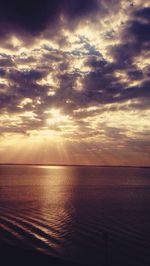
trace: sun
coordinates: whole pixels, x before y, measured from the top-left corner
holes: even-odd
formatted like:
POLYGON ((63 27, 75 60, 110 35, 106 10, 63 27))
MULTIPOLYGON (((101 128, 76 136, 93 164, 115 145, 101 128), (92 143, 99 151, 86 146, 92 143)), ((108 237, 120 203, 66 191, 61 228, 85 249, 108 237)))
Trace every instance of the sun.
POLYGON ((49 110, 45 112, 45 113, 49 115, 49 116, 46 121, 47 121, 47 124, 50 125, 58 125, 60 124, 69 122, 69 116, 62 113, 60 109, 53 108, 49 110))

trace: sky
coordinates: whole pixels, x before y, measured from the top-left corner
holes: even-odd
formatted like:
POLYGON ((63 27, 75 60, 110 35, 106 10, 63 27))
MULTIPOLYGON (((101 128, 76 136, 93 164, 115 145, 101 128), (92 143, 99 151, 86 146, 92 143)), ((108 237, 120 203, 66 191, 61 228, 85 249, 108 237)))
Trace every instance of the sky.
POLYGON ((149 107, 150 87, 150 4, 148 0, 34 0, 1 0, 0 7, 0 163, 29 163, 62 164, 127 165, 150 166, 150 111, 149 107))

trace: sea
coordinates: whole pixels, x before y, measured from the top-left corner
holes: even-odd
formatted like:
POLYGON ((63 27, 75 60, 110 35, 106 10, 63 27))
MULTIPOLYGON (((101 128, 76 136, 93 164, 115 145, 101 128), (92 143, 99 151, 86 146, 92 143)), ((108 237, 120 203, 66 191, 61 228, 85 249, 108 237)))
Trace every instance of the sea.
POLYGON ((0 241, 15 246, 33 250, 69 261, 78 263, 82 265, 137 266, 150 266, 150 168, 126 167, 106 167, 84 166, 56 166, 22 165, 0 165, 0 241))

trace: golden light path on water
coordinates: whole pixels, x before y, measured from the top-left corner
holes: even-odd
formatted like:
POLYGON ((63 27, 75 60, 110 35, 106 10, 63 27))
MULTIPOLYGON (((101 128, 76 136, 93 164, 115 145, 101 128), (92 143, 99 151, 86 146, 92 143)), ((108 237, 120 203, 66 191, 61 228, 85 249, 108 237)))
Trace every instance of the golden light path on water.
POLYGON ((44 166, 18 166, 18 176, 14 175, 9 179, 8 171, 12 168, 7 168, 6 173, 3 173, 5 177, 5 182, 0 178, 1 192, 0 211, 1 215, 0 222, 0 230, 8 231, 7 232, 6 236, 10 235, 10 239, 1 234, 1 240, 26 247, 38 250, 45 254, 49 254, 61 257, 64 257, 65 243, 65 238, 67 238, 72 231, 73 221, 75 213, 75 209, 71 207, 76 203, 76 189, 78 189, 78 178, 75 178, 76 170, 74 167, 44 166), (7 202, 3 203, 5 195, 5 186, 6 182, 10 189, 9 198, 7 196, 7 202), (18 232, 14 230, 18 228, 18 232), (18 202, 18 207, 15 203, 18 202), (22 198, 22 191, 24 196, 22 198), (22 199, 24 203, 22 205, 22 199))

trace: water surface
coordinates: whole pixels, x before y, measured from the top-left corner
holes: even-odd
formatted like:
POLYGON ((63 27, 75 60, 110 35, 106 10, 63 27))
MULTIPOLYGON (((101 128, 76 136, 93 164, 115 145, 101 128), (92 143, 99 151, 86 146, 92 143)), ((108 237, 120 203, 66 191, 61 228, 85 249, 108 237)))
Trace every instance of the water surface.
POLYGON ((103 238, 103 232, 107 231, 109 236, 108 245, 108 254, 109 266, 118 265, 124 266, 133 265, 139 266, 150 265, 150 175, 150 168, 105 167, 67 167, 63 166, 59 167, 34 166, 0 165, 0 236, 1 240, 11 244, 37 250, 43 253, 52 255, 72 261, 90 265, 103 265, 105 258, 105 242, 103 238))

